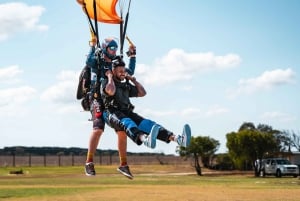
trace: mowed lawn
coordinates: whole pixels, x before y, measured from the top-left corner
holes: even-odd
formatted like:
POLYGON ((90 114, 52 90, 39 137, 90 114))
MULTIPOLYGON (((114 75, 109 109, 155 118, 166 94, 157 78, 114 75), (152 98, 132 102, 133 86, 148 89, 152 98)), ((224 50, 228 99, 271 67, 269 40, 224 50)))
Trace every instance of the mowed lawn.
POLYGON ((48 200, 63 201, 83 201, 87 200, 100 201, 177 201, 224 201, 245 201, 249 200, 262 201, 300 201, 300 181, 298 178, 288 177, 277 178, 273 177, 256 178, 251 174, 216 174, 203 170, 203 176, 197 176, 191 167, 182 166, 160 165, 133 165, 131 170, 135 177, 131 181, 116 171, 117 166, 96 166, 97 176, 93 177, 86 177, 83 171, 83 167, 44 167, 0 168, 0 200, 9 200, 44 201, 48 200), (12 170, 19 170, 23 170, 23 175, 14 175, 8 173, 12 170))

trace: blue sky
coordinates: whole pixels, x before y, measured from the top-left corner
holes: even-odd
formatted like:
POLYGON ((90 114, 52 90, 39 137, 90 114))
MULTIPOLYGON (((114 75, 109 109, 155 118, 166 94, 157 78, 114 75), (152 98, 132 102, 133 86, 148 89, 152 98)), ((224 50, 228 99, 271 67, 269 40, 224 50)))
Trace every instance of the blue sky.
MULTIPOLYGON (((145 86, 147 93, 145 97, 132 99, 136 112, 156 121, 175 133, 181 133, 183 125, 188 122, 191 126, 193 136, 209 136, 221 142, 219 152, 227 152, 225 134, 237 130, 243 122, 253 122, 256 126, 260 123, 270 125, 275 129, 299 131, 300 119, 299 98, 300 32, 298 24, 300 17, 300 2, 296 0, 267 0, 263 1, 253 0, 238 1, 228 0, 218 0, 204 1, 192 0, 187 2, 168 0, 160 1, 132 0, 127 33, 137 47, 137 59, 136 76, 145 86)), ((58 0, 46 1, 34 0, 10 1, 0 0, 0 116, 0 147, 11 146, 51 146, 87 148, 91 129, 90 114, 81 110, 80 101, 76 100, 75 95, 79 73, 84 64, 89 47, 88 42, 90 38, 87 19, 75 0, 64 1, 58 0)), ((128 139, 128 152, 150 152, 175 154, 176 143, 167 144, 159 142, 154 150, 141 146, 137 146, 128 139)), ((113 130, 107 126, 98 148, 103 149, 117 149, 117 139, 113 130)), ((115 25, 99 24, 100 39, 109 36, 119 37, 119 27, 115 25)))

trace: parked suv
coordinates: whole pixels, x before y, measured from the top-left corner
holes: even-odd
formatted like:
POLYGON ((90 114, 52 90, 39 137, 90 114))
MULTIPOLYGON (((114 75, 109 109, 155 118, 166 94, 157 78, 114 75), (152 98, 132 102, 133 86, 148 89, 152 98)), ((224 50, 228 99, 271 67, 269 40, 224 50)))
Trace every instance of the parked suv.
POLYGON ((276 177, 287 176, 292 176, 297 177, 299 174, 299 169, 297 165, 293 164, 288 160, 283 158, 266 158, 268 159, 263 159, 261 163, 260 174, 260 176, 271 175, 275 175, 276 177))

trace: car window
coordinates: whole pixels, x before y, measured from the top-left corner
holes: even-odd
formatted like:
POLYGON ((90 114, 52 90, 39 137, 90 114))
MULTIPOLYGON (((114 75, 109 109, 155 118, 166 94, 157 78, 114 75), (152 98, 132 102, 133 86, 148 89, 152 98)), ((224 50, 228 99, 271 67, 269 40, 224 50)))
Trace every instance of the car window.
POLYGON ((286 160, 281 160, 281 164, 286 165, 292 164, 289 162, 291 161, 286 160))

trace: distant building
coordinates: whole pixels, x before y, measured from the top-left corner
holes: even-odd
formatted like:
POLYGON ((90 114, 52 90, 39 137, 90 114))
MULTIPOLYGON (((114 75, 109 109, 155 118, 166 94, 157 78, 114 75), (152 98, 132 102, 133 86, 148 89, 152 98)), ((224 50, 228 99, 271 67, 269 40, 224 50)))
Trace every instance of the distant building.
POLYGON ((288 157, 288 158, 290 162, 299 166, 300 166, 300 152, 291 152, 291 153, 288 157))

